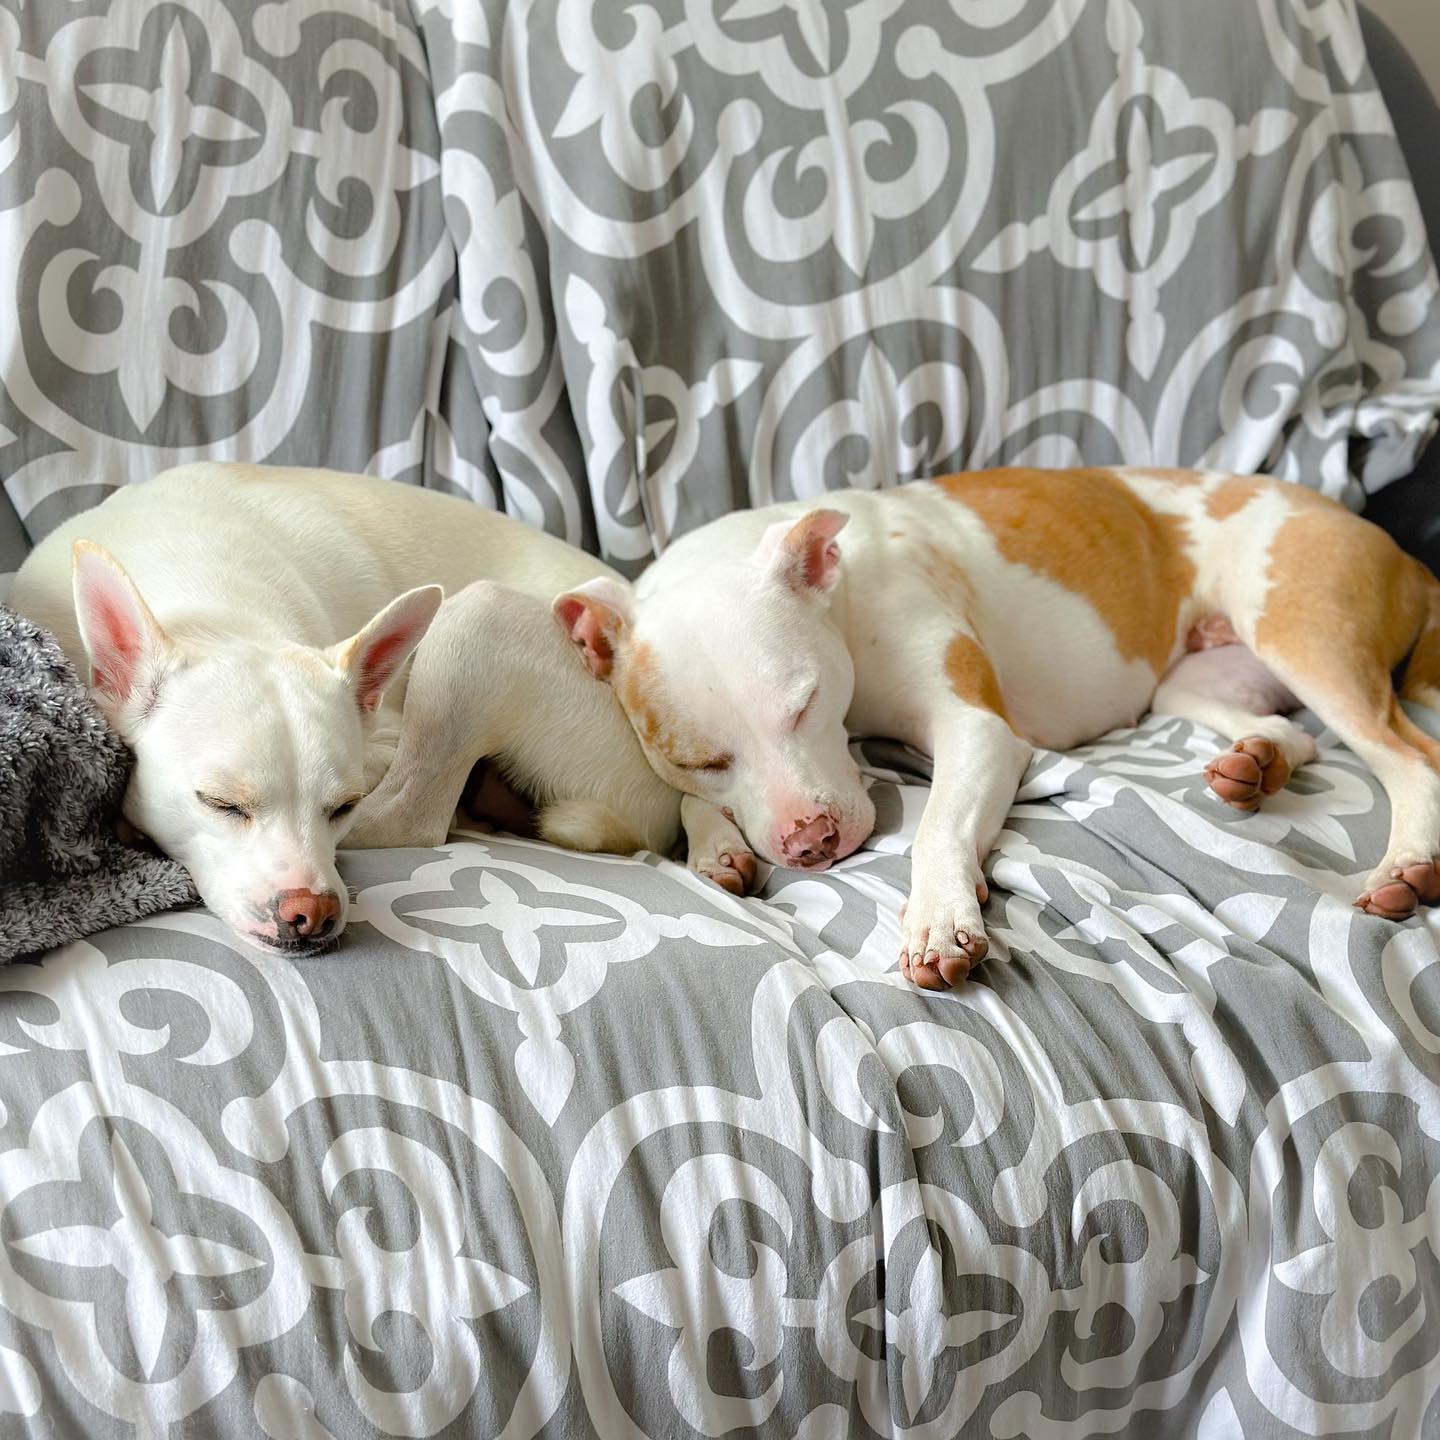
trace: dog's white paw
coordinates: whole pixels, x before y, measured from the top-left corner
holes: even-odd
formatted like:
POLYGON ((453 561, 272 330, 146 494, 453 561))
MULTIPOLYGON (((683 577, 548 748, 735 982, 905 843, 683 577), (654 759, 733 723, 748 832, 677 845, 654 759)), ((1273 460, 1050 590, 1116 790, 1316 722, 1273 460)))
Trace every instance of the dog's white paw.
POLYGON ((961 982, 986 956, 989 946, 980 909, 989 893, 982 879, 976 885, 973 895, 962 894, 934 899, 915 894, 901 911, 901 943, 900 968, 903 975, 922 989, 946 990, 961 982))
POLYGON ((1367 880, 1364 891, 1354 903, 1361 910, 1378 917, 1396 921, 1407 919, 1420 907, 1440 903, 1440 857, 1415 857, 1408 859, 1402 858, 1396 862, 1383 865, 1367 880))
POLYGON ((758 861, 730 813, 691 796, 686 796, 682 802, 681 814, 687 842, 687 866, 734 895, 742 896, 754 890, 758 871, 758 861))
POLYGON ((757 872, 756 856, 747 848, 739 845, 710 858, 698 860, 692 856, 690 864, 695 871, 734 895, 741 896, 749 893, 754 888, 757 872))

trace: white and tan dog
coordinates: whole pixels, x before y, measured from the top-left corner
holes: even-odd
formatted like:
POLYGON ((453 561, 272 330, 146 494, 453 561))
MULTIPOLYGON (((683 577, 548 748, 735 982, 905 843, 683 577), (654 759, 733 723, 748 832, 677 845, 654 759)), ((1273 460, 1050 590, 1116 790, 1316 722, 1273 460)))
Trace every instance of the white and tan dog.
MULTIPOLYGON (((369 845, 439 843, 475 760, 486 754, 541 806, 540 833, 571 848, 666 851, 676 837, 681 798, 648 765, 608 689, 591 681, 553 626, 548 602, 559 589, 611 573, 596 559, 479 505, 416 487, 333 472, 210 464, 186 466, 124 490, 59 527, 29 556, 16 578, 13 606, 54 632, 137 759, 123 811, 130 822, 188 869, 207 905, 247 938, 290 954, 328 949, 345 924, 349 899, 334 866, 337 841, 369 845), (387 772, 406 686, 401 667, 435 621, 409 691, 424 724, 400 729, 398 761, 387 772), (358 814, 355 808, 383 773, 386 780, 358 814)), ((712 849, 719 851, 734 831, 716 816, 712 849)))
POLYGON ((1391 669, 1409 655, 1405 696, 1440 706, 1440 584, 1376 527, 1307 490, 1271 480, 1173 471, 1041 471, 1012 469, 827 497, 825 509, 792 504, 733 514, 681 539, 630 590, 605 578, 559 597, 554 610, 595 674, 610 679, 657 773, 676 786, 730 810, 756 850, 779 865, 820 870, 854 850, 872 829, 873 811, 847 747, 847 733, 896 737, 934 756, 933 788, 915 842, 911 898, 902 916, 901 969, 920 986, 955 984, 985 952, 982 864, 1001 827, 1033 747, 1070 748, 1154 710, 1206 724, 1236 742, 1206 770, 1213 788, 1228 803, 1252 809, 1316 753, 1312 739, 1281 712, 1305 703, 1371 767, 1391 798, 1390 845, 1355 903, 1396 920, 1440 898, 1440 748, 1404 715, 1392 690, 1391 669))

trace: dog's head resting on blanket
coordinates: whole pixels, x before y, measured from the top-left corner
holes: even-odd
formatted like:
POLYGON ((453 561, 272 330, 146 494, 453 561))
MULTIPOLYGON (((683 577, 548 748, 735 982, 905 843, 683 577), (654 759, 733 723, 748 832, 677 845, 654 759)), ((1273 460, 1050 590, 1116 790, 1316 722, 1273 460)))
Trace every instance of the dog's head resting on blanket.
POLYGON ((74 546, 73 583, 77 622, 90 663, 92 694, 115 730, 135 753, 136 763, 123 808, 127 819, 188 870, 207 906, 248 939, 288 954, 316 953, 333 945, 347 918, 348 900, 335 866, 335 852, 355 805, 376 777, 365 774, 367 738, 384 691, 424 634, 444 597, 436 585, 402 594, 353 636, 326 649, 192 632, 182 640, 166 633, 119 563, 101 547, 82 541, 74 546))
POLYGON ((839 576, 840 553, 836 538, 848 517, 831 509, 771 525, 747 563, 699 565, 680 584, 638 599, 623 584, 602 577, 557 598, 553 612, 595 675, 610 681, 660 778, 729 812, 756 851, 777 865, 819 872, 855 850, 874 827, 875 811, 849 749, 845 720, 854 692, 854 666, 845 641, 830 614, 830 594, 839 576))

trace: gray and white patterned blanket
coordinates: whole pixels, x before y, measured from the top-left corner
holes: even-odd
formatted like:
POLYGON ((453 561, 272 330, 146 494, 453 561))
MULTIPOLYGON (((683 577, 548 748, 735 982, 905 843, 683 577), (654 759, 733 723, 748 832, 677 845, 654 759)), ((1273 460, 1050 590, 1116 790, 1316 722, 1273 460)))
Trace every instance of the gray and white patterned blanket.
POLYGON ((1215 737, 1158 717, 1074 754, 1038 756, 988 871, 992 957, 975 982, 939 998, 908 988, 893 969, 909 842, 927 790, 875 749, 880 829, 866 851, 822 877, 774 873, 759 899, 735 900, 670 862, 581 857, 506 838, 457 836, 441 850, 349 854, 357 924, 335 958, 299 966, 249 950, 199 911, 158 917, 0 973, 0 1415, 31 1417, 33 1435, 368 1437, 379 1435, 909 1437, 1131 1435, 1420 1437, 1440 1418, 1440 921, 1393 926, 1353 910, 1349 889, 1385 840, 1386 801, 1365 769, 1323 735, 1320 759, 1262 815, 1238 816, 1210 796, 1199 773, 1215 737))
MULTIPOLYGON (((155 917, 0 973, 0 1436, 377 1440, 380 1436, 899 1436, 1415 1439, 1440 1428, 1440 920, 1387 925, 1347 903, 1386 834, 1386 800, 1354 758, 1332 746, 1257 817, 1221 808, 1199 778, 1216 738, 1169 719, 1036 761, 990 868, 992 962, 956 995, 918 994, 894 972, 909 841, 926 793, 915 758, 869 746, 882 824, 867 850, 827 876, 772 875, 760 897, 736 901, 667 862, 580 857, 493 836, 343 859, 358 918, 335 957, 300 967, 252 952, 200 910, 155 917)), ((1440 402, 1440 286, 1348 0, 273 0, 0 0, 0 562, 109 489, 193 457, 329 464, 464 491, 636 568, 673 534, 736 504, 1005 460, 1261 465, 1353 500, 1406 469, 1440 402)))
POLYGON ((673 535, 738 504, 1003 463, 1192 464, 1274 472, 1351 500, 1407 471, 1440 406, 1440 292, 1417 201, 1364 52, 1353 0, 685 0, 278 0, 82 0, 55 6, 0 0, 0 477, 33 540, 113 486, 200 457, 322 464, 459 489, 636 569, 673 535))

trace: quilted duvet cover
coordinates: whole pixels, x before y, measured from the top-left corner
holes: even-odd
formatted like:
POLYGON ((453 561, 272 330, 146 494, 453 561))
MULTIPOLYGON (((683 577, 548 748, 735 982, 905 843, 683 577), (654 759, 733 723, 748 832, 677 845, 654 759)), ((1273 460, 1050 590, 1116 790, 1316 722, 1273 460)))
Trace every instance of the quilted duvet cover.
MULTIPOLYGON (((881 823, 867 849, 823 877, 780 873, 739 901, 659 858, 582 857, 503 837, 458 834, 442 849, 347 854, 355 920, 334 956, 300 966, 252 952, 203 911, 175 911, 0 971, 0 1440, 379 1440, 383 1437, 952 1437, 1416 1440, 1440 1428, 1440 920, 1383 923, 1348 904, 1389 826, 1383 792, 1334 742, 1257 816, 1226 811, 1200 778, 1217 736, 1155 718, 1072 754, 1037 757, 989 867, 991 960, 956 994, 920 994, 896 974, 897 926, 926 779, 923 760, 867 741, 881 823)), ((1204 463, 1274 471, 1352 502, 1409 468, 1440 406, 1440 284, 1350 0, 276 0, 0 0, 0 571, 64 517, 174 462, 203 457, 322 464, 465 492, 637 570, 673 535, 739 504, 1000 463, 1204 463)))

